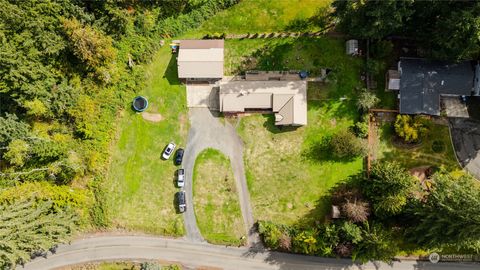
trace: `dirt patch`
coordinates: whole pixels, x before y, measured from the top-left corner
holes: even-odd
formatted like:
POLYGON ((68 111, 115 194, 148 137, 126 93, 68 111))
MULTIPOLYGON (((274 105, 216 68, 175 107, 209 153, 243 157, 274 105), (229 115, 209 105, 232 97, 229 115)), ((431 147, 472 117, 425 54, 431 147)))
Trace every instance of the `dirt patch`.
POLYGON ((143 119, 144 119, 151 122, 159 122, 163 120, 163 118, 161 114, 157 114, 145 112, 143 112, 142 115, 143 119))
POLYGON ((188 123, 186 115, 182 113, 178 118, 180 125, 180 130, 179 132, 181 136, 187 136, 188 123))

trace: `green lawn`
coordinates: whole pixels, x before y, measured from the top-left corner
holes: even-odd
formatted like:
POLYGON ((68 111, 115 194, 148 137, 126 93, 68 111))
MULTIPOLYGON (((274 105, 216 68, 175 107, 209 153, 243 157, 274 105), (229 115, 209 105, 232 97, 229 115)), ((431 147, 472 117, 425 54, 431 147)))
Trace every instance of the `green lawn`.
POLYGON ((195 211, 198 225, 203 237, 210 243, 238 245, 243 243, 240 239, 246 232, 244 226, 238 199, 235 182, 229 159, 217 150, 211 149, 207 149, 198 156, 195 164, 193 181, 195 182, 193 187, 195 211))
POLYGON ((227 40, 225 46, 225 73, 230 75, 253 69, 266 70, 307 70, 313 75, 319 75, 322 68, 328 68, 332 69, 336 79, 341 80, 352 80, 345 85, 356 85, 360 79, 359 68, 362 66, 361 59, 346 56, 344 50, 344 40, 326 37, 314 38, 309 38, 304 37, 300 38, 262 39, 227 40), (352 72, 358 72, 354 76, 352 76, 352 72))
POLYGON ((319 30, 317 17, 324 18, 326 13, 326 9, 330 4, 331 0, 282 0, 278 1, 266 0, 243 0, 238 4, 217 14, 211 19, 204 23, 196 32, 207 33, 258 33, 288 31, 312 31, 319 30))
POLYGON ((239 128, 239 132, 245 143, 245 154, 244 159, 247 172, 247 177, 255 218, 290 224, 301 221, 307 222, 324 218, 329 206, 328 201, 320 199, 334 185, 361 171, 363 166, 362 158, 344 161, 334 160, 326 149, 325 144, 329 137, 342 129, 347 129, 359 116, 352 98, 357 88, 361 88, 360 73, 362 66, 361 59, 349 57, 344 52, 344 41, 325 37, 319 38, 296 38, 253 40, 226 40, 226 70, 230 73, 237 73, 250 69, 272 70, 295 69, 309 70, 311 74, 320 74, 320 68, 330 68, 329 83, 309 83, 308 91, 308 125, 294 130, 288 129, 280 130, 274 125, 272 115, 255 115, 242 118, 239 128), (340 97, 351 98, 340 102, 340 97))
POLYGON ((379 139, 377 159, 381 160, 396 161, 403 165, 408 169, 421 166, 429 166, 442 167, 450 171, 455 170, 459 170, 460 168, 456 160, 453 147, 451 143, 448 126, 444 125, 436 124, 432 122, 427 122, 427 132, 423 138, 421 144, 412 148, 406 148, 393 143, 394 136, 395 136, 392 124, 383 124, 378 132, 379 139), (443 146, 435 152, 432 146, 433 146, 434 142, 443 146))
POLYGON ((164 46, 154 57, 151 64, 147 68, 145 81, 147 86, 143 89, 138 89, 138 93, 148 98, 150 104, 147 113, 160 113, 163 119, 159 122, 150 122, 143 119, 141 114, 133 112, 127 103, 125 110, 121 112, 121 116, 117 141, 112 150, 112 159, 106 182, 107 192, 107 206, 114 228, 168 235, 183 235, 184 231, 182 216, 177 214, 174 207, 174 194, 176 190, 174 183, 174 175, 175 167, 172 160, 166 161, 161 160, 161 153, 168 142, 173 140, 180 146, 184 146, 188 128, 185 88, 178 83, 176 65, 168 48, 164 46))

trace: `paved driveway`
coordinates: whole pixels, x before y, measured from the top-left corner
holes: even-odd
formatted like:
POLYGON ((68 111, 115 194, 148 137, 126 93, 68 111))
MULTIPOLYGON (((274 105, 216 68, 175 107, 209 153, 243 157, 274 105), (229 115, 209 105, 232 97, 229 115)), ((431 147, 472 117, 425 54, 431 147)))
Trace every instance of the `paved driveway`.
POLYGON ((211 84, 194 84, 190 83, 186 85, 187 97, 187 106, 190 108, 209 108, 213 110, 219 110, 219 87, 215 85, 211 84))
POLYGON ((239 197, 239 201, 246 231, 248 245, 261 245, 259 239, 258 235, 253 228, 254 221, 250 201, 248 189, 246 184, 245 171, 243 161, 243 143, 241 139, 237 134, 234 127, 227 122, 224 124, 218 120, 208 108, 190 108, 189 115, 191 125, 188 136, 184 162, 185 174, 185 188, 187 195, 187 205, 188 209, 184 214, 184 220, 187 234, 186 235, 187 239, 194 242, 200 242, 204 241, 199 231, 194 213, 192 179, 194 165, 197 155, 206 148, 213 148, 220 151, 230 158, 234 176, 239 197))
POLYGON ((458 160, 462 167, 475 176, 480 180, 480 121, 469 118, 449 118, 449 122, 451 134, 455 152, 458 160))

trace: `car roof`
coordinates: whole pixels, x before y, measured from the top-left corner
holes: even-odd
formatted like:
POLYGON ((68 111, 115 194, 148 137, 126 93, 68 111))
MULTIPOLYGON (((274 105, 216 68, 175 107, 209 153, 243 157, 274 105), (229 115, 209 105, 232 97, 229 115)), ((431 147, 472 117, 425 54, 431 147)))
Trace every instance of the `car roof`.
POLYGON ((186 192, 182 191, 178 193, 178 197, 179 195, 178 199, 180 204, 185 204, 185 193, 186 192))

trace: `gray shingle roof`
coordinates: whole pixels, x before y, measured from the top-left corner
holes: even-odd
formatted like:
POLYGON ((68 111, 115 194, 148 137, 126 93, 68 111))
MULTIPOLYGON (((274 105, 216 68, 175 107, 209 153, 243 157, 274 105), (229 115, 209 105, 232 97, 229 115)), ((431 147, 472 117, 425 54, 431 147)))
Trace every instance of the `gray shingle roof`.
POLYGON ((440 115, 440 95, 470 95, 473 89, 474 75, 474 65, 470 62, 465 62, 454 64, 438 61, 431 61, 424 59, 401 58, 399 67, 401 72, 400 85, 400 113, 405 114, 419 114, 440 115))

